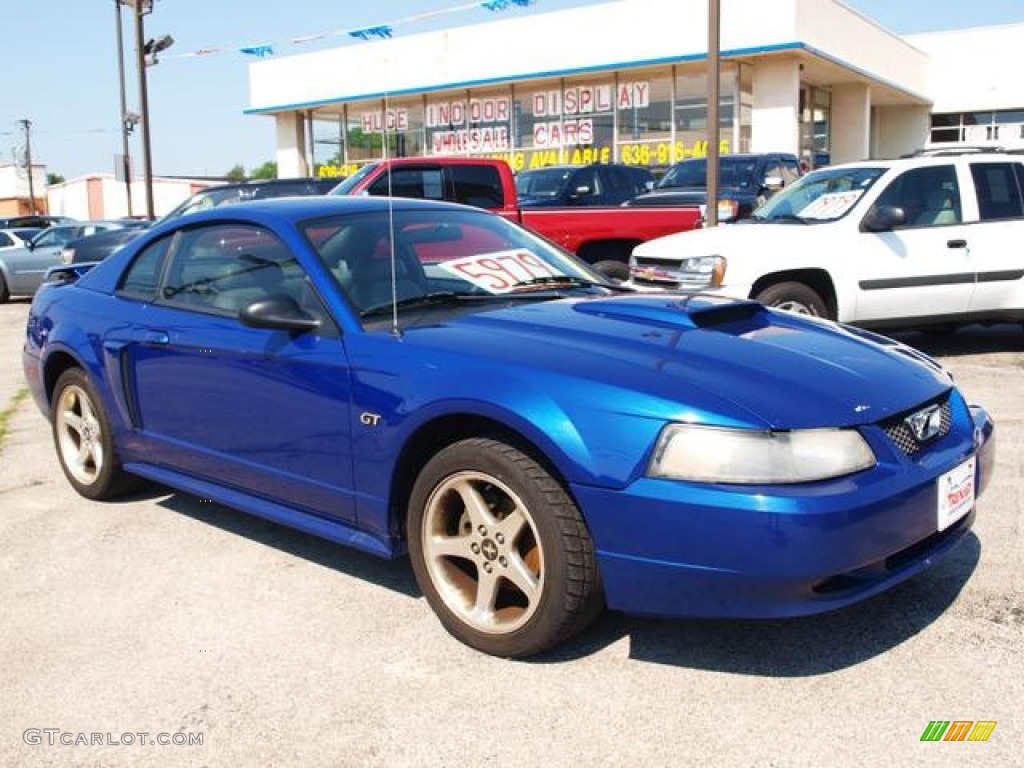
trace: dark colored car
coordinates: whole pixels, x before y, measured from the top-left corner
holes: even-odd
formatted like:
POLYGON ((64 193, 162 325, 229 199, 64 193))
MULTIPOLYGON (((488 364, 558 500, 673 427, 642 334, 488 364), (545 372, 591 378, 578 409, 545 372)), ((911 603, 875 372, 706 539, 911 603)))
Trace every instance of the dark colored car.
MULTIPOLYGON (((303 178, 256 180, 212 186, 196 193, 159 220, 163 222, 186 214, 211 208, 245 201, 290 196, 308 196, 323 195, 337 185, 337 179, 303 178)), ((79 239, 67 245, 61 255, 61 261, 65 264, 101 261, 134 238, 152 223, 147 221, 134 221, 126 225, 126 231, 93 235, 79 239)))
MULTIPOLYGON (((799 161, 795 155, 782 153, 723 154, 719 159, 718 219, 723 222, 746 218, 761 204, 773 194, 801 176, 799 161)), ((694 158, 674 164, 659 180, 653 191, 635 197, 624 204, 631 206, 707 205, 707 158, 694 158)))
POLYGON ((150 222, 145 222, 144 225, 127 227, 123 229, 102 232, 73 240, 66 244, 61 252, 60 257, 61 262, 65 264, 101 261, 109 256, 118 249, 138 236, 140 232, 149 226, 150 222))
POLYGON ((160 219, 165 220, 189 213, 223 205, 247 201, 289 196, 307 196, 324 195, 339 184, 336 178, 323 178, 310 177, 306 178, 265 179, 223 184, 207 188, 195 194, 160 219))
POLYGON ((29 312, 22 364, 32 396, 51 422, 58 460, 70 484, 87 499, 104 500, 127 490, 132 478, 145 478, 384 557, 410 556, 418 585, 447 630, 472 647, 507 658, 536 654, 580 632, 604 607, 651 615, 780 618, 841 608, 876 594, 926 569, 966 537, 994 463, 994 426, 983 408, 969 405, 938 363, 896 341, 753 303, 692 294, 639 294, 612 283, 551 243, 502 217, 468 206, 397 198, 325 197, 254 202, 192 214, 158 225, 92 268, 65 266, 36 295, 29 312))
POLYGON ((59 224, 70 224, 76 222, 72 218, 64 216, 34 214, 5 218, 0 218, 0 229, 31 228, 36 228, 40 229, 59 224))
POLYGON ((590 206, 617 206, 639 194, 650 191, 655 186, 655 177, 649 169, 621 164, 593 164, 552 166, 517 172, 515 183, 520 208, 590 206))

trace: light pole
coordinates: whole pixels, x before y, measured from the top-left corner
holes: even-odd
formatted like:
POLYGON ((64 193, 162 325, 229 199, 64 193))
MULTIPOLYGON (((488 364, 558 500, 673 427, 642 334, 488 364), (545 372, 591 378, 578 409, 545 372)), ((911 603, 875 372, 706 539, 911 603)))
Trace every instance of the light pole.
POLYGON ((136 121, 129 120, 129 115, 126 104, 126 95, 122 22, 121 9, 121 0, 114 0, 118 62, 120 105, 120 117, 122 140, 122 170, 124 177, 127 205, 127 213, 128 217, 133 217, 133 208, 131 192, 131 165, 129 145, 129 135, 136 121))
POLYGON ((718 224, 719 148, 720 133, 719 118, 720 83, 720 9, 719 0, 708 0, 708 70, 707 79, 707 123, 706 186, 707 192, 706 215, 706 226, 713 227, 718 224))
POLYGON ((126 4, 134 7, 137 69, 138 78, 142 132, 144 182, 146 191, 147 215, 150 219, 155 218, 151 153, 151 142, 146 71, 147 65, 157 63, 156 55, 173 44, 173 38, 168 35, 143 43, 144 35, 143 16, 152 11, 152 0, 124 0, 126 4))

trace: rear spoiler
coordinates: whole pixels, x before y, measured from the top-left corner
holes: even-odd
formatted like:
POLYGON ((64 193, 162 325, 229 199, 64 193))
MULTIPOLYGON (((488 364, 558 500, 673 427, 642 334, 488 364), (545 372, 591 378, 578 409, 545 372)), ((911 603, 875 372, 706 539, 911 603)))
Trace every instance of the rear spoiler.
POLYGON ((51 267, 46 271, 44 281, 46 283, 71 283, 75 282, 99 263, 97 260, 93 262, 85 262, 67 265, 59 265, 51 267))

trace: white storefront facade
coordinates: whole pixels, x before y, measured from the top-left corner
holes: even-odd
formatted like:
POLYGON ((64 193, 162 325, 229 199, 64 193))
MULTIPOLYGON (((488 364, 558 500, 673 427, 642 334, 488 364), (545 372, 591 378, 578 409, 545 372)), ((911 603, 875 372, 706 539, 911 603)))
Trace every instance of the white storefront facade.
MULTIPOLYGON (((659 168, 706 152, 707 0, 623 0, 258 62, 250 66, 250 114, 274 115, 275 120, 279 176, 347 175, 364 162, 384 156, 474 155, 502 157, 517 169, 557 163, 622 162, 659 168)), ((720 151, 784 151, 800 155, 810 166, 903 154, 924 146, 966 143, 1024 147, 1024 87, 1012 48, 1024 37, 1024 24, 910 37, 897 36, 837 0, 732 0, 721 3, 720 151)))

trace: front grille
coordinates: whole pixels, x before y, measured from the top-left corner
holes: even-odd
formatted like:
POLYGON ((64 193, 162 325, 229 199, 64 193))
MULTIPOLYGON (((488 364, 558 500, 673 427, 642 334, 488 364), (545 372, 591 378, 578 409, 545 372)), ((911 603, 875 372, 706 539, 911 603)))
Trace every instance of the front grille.
POLYGON ((952 421, 951 407, 948 398, 940 405, 941 423, 938 433, 923 443, 917 440, 904 420, 910 413, 901 415, 882 424, 884 431, 903 454, 912 457, 919 453, 930 443, 945 436, 950 432, 952 421))

